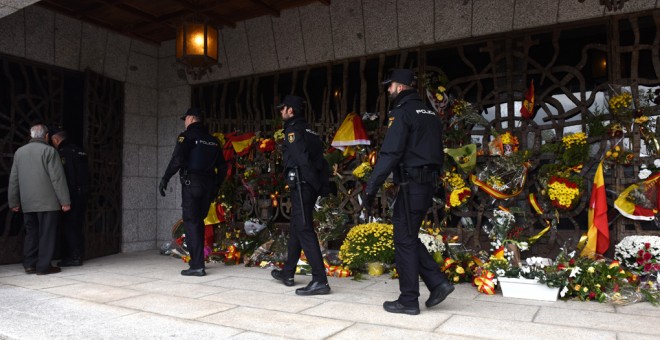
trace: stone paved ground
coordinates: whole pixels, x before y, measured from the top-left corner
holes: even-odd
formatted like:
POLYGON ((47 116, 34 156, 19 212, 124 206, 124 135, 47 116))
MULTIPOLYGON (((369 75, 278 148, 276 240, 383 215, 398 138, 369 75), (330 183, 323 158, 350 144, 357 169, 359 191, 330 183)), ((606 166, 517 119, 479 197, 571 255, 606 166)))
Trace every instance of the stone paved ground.
MULTIPOLYGON (((311 279, 307 276, 296 276, 296 287, 286 287, 271 278, 267 269, 209 264, 206 277, 182 277, 178 272, 186 267, 180 260, 159 255, 153 251, 115 255, 88 261, 83 267, 65 268, 61 273, 43 276, 27 275, 20 264, 0 266, 0 339, 157 339, 168 338, 191 339, 274 339, 289 338, 312 339, 470 339, 477 338, 500 339, 659 339, 660 308, 644 303, 625 306, 587 302, 545 302, 504 298, 500 295, 488 296, 478 293, 470 284, 462 284, 441 304, 431 309, 422 308, 422 314, 415 316, 389 314, 382 309, 382 302, 397 297, 398 282, 385 277, 370 278, 359 282, 348 279, 329 278, 333 294, 317 297, 299 297, 293 292, 311 279)), ((421 303, 427 299, 428 291, 422 287, 421 303)))

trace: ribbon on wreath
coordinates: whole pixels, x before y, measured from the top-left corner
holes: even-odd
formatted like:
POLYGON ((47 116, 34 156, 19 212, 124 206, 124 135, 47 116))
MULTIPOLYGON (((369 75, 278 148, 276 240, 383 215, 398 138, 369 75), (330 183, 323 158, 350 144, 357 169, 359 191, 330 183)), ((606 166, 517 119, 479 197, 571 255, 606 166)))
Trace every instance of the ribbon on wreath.
POLYGON ((472 283, 477 287, 477 291, 489 295, 493 295, 495 292, 495 285, 494 281, 495 275, 491 272, 487 270, 482 270, 480 275, 475 277, 472 283))
POLYGON ((546 227, 540 231, 540 232, 533 236, 528 239, 528 244, 530 245, 534 243, 541 237, 549 231, 551 227, 551 223, 547 220, 545 220, 546 223, 546 227))
POLYGON ((527 173, 528 169, 527 166, 524 166, 523 178, 520 186, 517 190, 510 194, 506 194, 492 187, 485 182, 479 180, 477 176, 473 174, 470 175, 470 179, 472 183, 492 197, 500 200, 504 199, 508 199, 514 197, 518 195, 523 191, 527 177, 527 173))
POLYGON ((528 197, 528 200, 530 204, 536 213, 540 215, 543 214, 544 214, 544 210, 541 207, 534 193, 530 193, 528 197))
POLYGON ((324 264, 328 276, 333 276, 339 278, 343 278, 348 277, 352 275, 351 271, 349 269, 339 265, 330 265, 324 258, 324 264))

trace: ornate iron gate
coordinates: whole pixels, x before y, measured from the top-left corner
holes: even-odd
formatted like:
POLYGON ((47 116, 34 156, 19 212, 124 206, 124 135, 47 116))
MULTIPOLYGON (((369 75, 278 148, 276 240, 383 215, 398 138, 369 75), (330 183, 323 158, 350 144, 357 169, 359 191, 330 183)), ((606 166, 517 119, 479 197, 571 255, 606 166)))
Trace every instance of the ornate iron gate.
POLYGON ((121 149, 123 133, 123 84, 87 71, 86 75, 57 68, 34 64, 10 57, 0 56, 0 133, 0 149, 2 153, 0 166, 0 264, 20 262, 22 258, 24 229, 22 222, 22 214, 15 214, 8 209, 7 198, 7 187, 14 151, 29 140, 29 130, 32 125, 39 123, 62 125, 71 131, 70 135, 83 144, 89 155, 91 169, 92 191, 88 207, 86 231, 86 257, 90 258, 119 252, 121 239, 121 149), (72 98, 85 98, 79 109, 70 110, 72 98))

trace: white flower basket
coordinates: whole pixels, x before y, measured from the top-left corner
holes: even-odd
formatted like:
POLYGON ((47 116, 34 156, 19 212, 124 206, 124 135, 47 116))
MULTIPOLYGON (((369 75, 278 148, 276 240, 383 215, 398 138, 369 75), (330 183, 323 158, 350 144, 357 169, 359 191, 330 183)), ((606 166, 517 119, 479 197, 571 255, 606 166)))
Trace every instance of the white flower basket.
POLYGON ((498 277, 497 279, 500 285, 504 297, 515 298, 528 299, 546 301, 557 301, 559 290, 559 288, 553 288, 549 287, 545 284, 539 283, 537 280, 520 278, 516 278, 498 277))

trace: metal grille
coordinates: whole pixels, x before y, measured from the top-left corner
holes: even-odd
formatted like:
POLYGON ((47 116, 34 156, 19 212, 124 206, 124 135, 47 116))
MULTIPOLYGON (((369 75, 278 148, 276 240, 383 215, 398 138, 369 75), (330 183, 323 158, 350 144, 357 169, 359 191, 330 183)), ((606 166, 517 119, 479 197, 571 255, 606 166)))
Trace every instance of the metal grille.
MULTIPOLYGON (((634 98, 638 99, 637 85, 660 86, 660 10, 646 13, 608 18, 600 21, 503 34, 460 44, 425 47, 375 56, 367 56, 330 65, 314 66, 268 75, 258 75, 193 87, 193 103, 205 107, 213 131, 271 131, 276 128, 274 106, 286 94, 293 93, 306 97, 308 104, 306 118, 329 142, 346 113, 352 112, 378 112, 380 127, 386 115, 386 93, 379 83, 391 68, 400 67, 412 68, 421 74, 442 68, 451 80, 448 87, 456 96, 464 98, 476 105, 494 129, 500 132, 507 130, 519 137, 522 147, 538 154, 529 173, 532 180, 541 162, 554 162, 554 155, 540 153, 543 135, 551 132, 558 138, 574 131, 587 131, 588 122, 594 118, 594 104, 604 106, 596 100, 603 93, 609 93, 610 85, 631 86, 634 98), (518 113, 524 92, 532 79, 536 88, 536 102, 540 107, 534 121, 523 121, 518 113)), ((536 248, 542 253, 553 253, 566 242, 575 242, 586 229, 586 207, 589 195, 587 191, 576 210, 560 214, 560 228, 551 232, 536 248)), ((483 198, 471 201, 469 210, 454 217, 471 216, 476 222, 475 230, 454 229, 447 232, 460 234, 463 241, 477 248, 488 244, 480 228, 492 214, 488 200, 483 198)), ((635 163, 630 167, 617 166, 606 173, 606 185, 617 193, 636 180, 629 175, 637 172, 639 164, 635 163)), ((345 199, 341 206, 357 221, 357 196, 361 190, 349 174, 342 179, 335 179, 345 199)), ((612 219, 612 243, 631 233, 658 233, 658 229, 619 218, 612 219)), ((525 200, 528 193, 540 190, 538 182, 531 180, 514 204, 527 210, 529 218, 541 221, 553 216, 535 216, 525 200)), ((599 159, 591 159, 580 172, 589 188, 599 159)), ((464 132, 486 145, 490 137, 489 130, 478 127, 464 132)), ((592 153, 600 156, 609 145, 607 140, 595 140, 592 153)), ((630 140, 631 148, 639 155, 643 143, 638 134, 630 140)), ((380 128, 371 133, 372 140, 381 141, 385 130, 380 128)), ((434 206, 429 216, 437 220, 443 208, 434 206)), ((286 204, 279 204, 284 216, 290 207, 286 204)), ((483 157, 480 164, 496 160, 483 157)), ((537 222, 531 232, 543 226, 537 222)))
POLYGON ((22 258, 24 229, 21 214, 15 214, 8 209, 7 188, 14 151, 29 141, 29 128, 37 123, 58 124, 73 122, 72 126, 80 126, 83 130, 69 135, 82 135, 83 145, 88 152, 91 164, 92 188, 87 212, 86 239, 87 258, 120 252, 121 237, 121 153, 123 122, 123 86, 120 82, 112 81, 88 72, 83 90, 81 75, 57 68, 38 65, 0 55, 0 127, 2 158, 0 165, 0 248, 0 264, 20 262, 22 258), (75 113, 66 109, 67 100, 74 97, 85 97, 85 109, 75 113), (71 88, 66 92, 67 84, 81 82, 81 86, 71 88))

